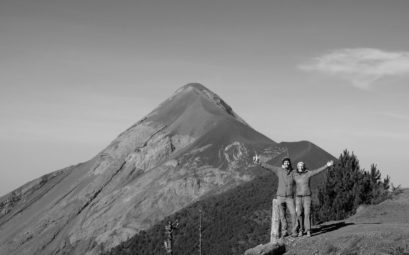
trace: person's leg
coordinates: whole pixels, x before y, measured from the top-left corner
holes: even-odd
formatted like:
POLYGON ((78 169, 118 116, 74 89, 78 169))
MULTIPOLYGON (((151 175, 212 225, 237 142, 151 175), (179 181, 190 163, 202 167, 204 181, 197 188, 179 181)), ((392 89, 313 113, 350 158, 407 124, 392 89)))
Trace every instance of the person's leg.
POLYGON ((303 198, 304 216, 305 231, 307 232, 307 236, 310 236, 311 226, 311 220, 310 216, 311 206, 311 196, 307 196, 303 198))
POLYGON ((302 216, 302 212, 303 208, 302 203, 302 197, 296 197, 295 200, 296 209, 297 221, 297 227, 299 227, 299 236, 302 236, 303 227, 302 216))
POLYGON ((287 197, 286 200, 286 204, 290 213, 291 217, 292 225, 292 234, 293 236, 297 236, 297 222, 296 224, 297 218, 295 210, 294 199, 290 197, 287 197))
POLYGON ((282 197, 277 196, 278 206, 279 210, 279 214, 281 225, 281 233, 282 237, 287 235, 287 224, 285 210, 285 199, 282 197))

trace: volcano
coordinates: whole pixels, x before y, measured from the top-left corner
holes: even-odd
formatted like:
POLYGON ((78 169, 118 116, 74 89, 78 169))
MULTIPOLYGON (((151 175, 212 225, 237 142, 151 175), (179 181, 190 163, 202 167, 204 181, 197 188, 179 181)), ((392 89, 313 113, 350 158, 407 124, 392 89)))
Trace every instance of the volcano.
POLYGON ((99 254, 112 248, 143 230, 148 229, 166 217, 184 208, 205 197, 224 193, 256 178, 260 173, 252 162, 252 156, 256 153, 263 155, 269 159, 272 164, 279 165, 282 157, 288 156, 295 160, 303 160, 314 168, 334 157, 317 146, 307 141, 277 143, 256 131, 233 111, 231 107, 218 96, 200 84, 188 84, 182 87, 145 117, 122 133, 103 150, 88 161, 50 173, 28 183, 0 198, 0 254, 99 254))

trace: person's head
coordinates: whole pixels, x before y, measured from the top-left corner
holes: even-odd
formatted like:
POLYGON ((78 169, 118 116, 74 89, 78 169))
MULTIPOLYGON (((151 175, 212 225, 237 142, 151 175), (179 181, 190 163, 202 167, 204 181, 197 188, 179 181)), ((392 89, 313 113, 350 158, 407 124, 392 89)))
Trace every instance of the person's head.
POLYGON ((304 162, 301 161, 297 163, 297 171, 299 172, 303 172, 305 170, 305 166, 304 162))
POLYGON ((291 162, 290 158, 286 157, 287 158, 283 158, 282 161, 282 168, 289 170, 292 170, 291 162))

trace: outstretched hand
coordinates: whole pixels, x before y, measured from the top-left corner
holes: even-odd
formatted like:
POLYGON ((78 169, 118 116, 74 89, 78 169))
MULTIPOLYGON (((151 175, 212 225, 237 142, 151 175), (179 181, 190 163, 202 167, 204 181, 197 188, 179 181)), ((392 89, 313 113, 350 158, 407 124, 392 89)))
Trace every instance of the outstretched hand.
POLYGON ((255 154, 255 156, 253 156, 253 163, 258 165, 262 164, 261 163, 259 155, 255 154))
POLYGON ((333 166, 334 163, 332 159, 330 162, 329 160, 326 164, 327 167, 329 167, 333 166))

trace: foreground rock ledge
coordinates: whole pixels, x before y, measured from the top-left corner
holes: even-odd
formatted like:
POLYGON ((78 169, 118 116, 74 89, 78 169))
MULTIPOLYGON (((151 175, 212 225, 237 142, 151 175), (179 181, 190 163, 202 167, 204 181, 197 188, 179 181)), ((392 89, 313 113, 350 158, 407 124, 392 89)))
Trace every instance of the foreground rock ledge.
POLYGON ((266 244, 261 244, 253 248, 249 249, 245 251, 244 255, 280 255, 284 253, 285 251, 285 245, 282 243, 268 243, 266 244))

